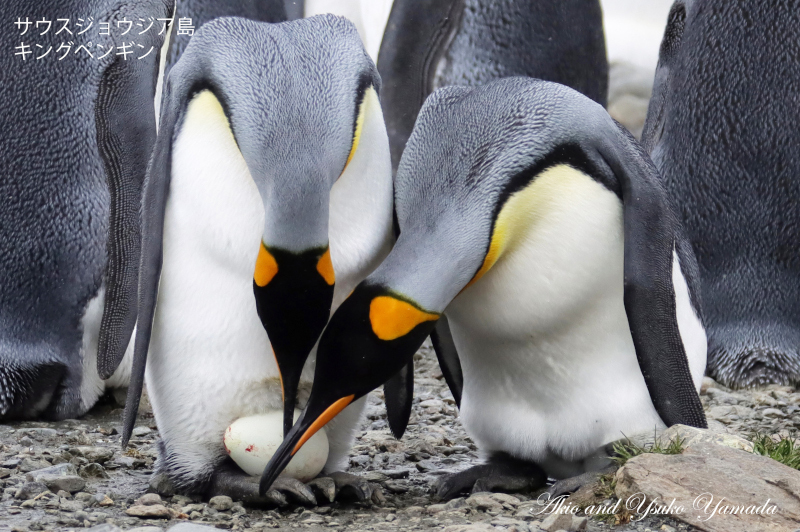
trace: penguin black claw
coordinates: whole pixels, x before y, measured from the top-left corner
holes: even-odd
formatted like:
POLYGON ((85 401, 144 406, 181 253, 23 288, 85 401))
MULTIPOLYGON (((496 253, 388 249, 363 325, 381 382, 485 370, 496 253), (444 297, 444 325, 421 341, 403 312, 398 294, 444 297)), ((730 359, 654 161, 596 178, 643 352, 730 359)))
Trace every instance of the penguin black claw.
POLYGON ((487 463, 477 465, 462 471, 446 476, 438 481, 433 489, 435 497, 440 500, 449 500, 464 492, 478 493, 499 491, 504 492, 514 492, 537 489, 545 485, 547 476, 542 468, 534 463, 516 459, 504 453, 497 453, 491 457, 487 463))

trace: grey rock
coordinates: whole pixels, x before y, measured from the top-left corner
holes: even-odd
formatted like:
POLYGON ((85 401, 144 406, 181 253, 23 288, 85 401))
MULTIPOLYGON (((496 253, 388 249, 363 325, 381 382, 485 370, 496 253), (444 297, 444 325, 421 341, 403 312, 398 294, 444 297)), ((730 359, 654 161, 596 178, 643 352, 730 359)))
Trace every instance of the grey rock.
POLYGON ((26 482, 16 490, 14 496, 16 499, 25 500, 33 498, 43 492, 48 491, 48 487, 42 482, 26 482))
POLYGON ((556 513, 550 513, 542 522, 540 526, 541 529, 547 532, 555 532, 562 530, 569 532, 576 529, 571 528, 573 525, 573 516, 572 515, 556 513))
POLYGON ((114 450, 105 447, 89 446, 82 446, 78 447, 75 447, 70 450, 71 453, 85 458, 90 462, 102 464, 113 458, 114 454, 114 450))
POLYGON ((741 512, 735 516, 719 512, 711 519, 701 511, 689 511, 673 516, 706 532, 742 532, 756 530, 794 530, 800 527, 800 506, 795 495, 800 492, 800 472, 769 458, 709 442, 700 441, 685 448, 681 455, 668 455, 645 453, 630 460, 616 472, 616 494, 622 501, 637 493, 643 494, 647 501, 675 501, 675 505, 691 509, 698 494, 711 493, 715 502, 724 500, 726 504, 757 507, 769 500, 772 513, 766 513, 766 508, 760 512, 741 512))
POLYGON ((109 478, 106 472, 104 467, 98 463, 90 463, 80 468, 80 475, 84 478, 100 478, 105 479, 109 478))
POLYGON ((132 506, 125 511, 126 514, 133 517, 144 518, 161 518, 168 519, 172 516, 170 510, 161 504, 157 504, 153 505, 136 505, 132 506))
POLYGON ((453 525, 445 527, 442 532, 495 532, 495 528, 487 523, 474 523, 470 524, 465 524, 453 525))
POLYGON ((210 507, 216 510, 221 511, 226 511, 231 509, 233 505, 232 499, 228 496, 223 495, 219 495, 211 498, 208 503, 210 507))
POLYGON ((470 506, 478 510, 502 510, 502 504, 493 498, 491 493, 485 492, 480 492, 474 494, 467 498, 466 503, 470 506))
POLYGON ((159 527, 150 526, 146 526, 144 527, 137 527, 129 529, 128 530, 127 532, 162 532, 163 529, 159 527))
POLYGON ((144 505, 146 506, 151 505, 162 504, 162 500, 160 495, 153 493, 148 493, 137 499, 135 505, 144 505))
POLYGON ((144 426, 138 426, 133 429, 132 434, 133 436, 138 437, 144 436, 149 434, 153 431, 148 427, 144 426))
POLYGON ((114 525, 106 523, 107 524, 102 524, 89 528, 86 532, 121 532, 120 528, 114 525))
POLYGON ((50 467, 49 463, 43 460, 36 460, 28 458, 25 458, 20 461, 18 465, 20 472, 27 473, 34 471, 39 470, 45 469, 50 467))
POLYGON ((168 532, 204 532, 215 531, 218 530, 214 527, 207 526, 190 523, 181 523, 173 526, 168 529, 168 532))

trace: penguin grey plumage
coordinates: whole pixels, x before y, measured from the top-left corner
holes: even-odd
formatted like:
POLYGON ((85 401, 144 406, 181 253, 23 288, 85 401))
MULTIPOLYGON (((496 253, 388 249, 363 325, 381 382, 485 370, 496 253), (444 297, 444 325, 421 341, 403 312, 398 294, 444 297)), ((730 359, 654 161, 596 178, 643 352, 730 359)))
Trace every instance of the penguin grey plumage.
POLYGON ((728 386, 740 387, 774 383, 787 384, 800 382, 800 189, 800 157, 796 154, 800 143, 800 110, 795 97, 800 91, 800 3, 793 0, 772 1, 768 8, 753 0, 679 0, 673 5, 663 40, 652 98, 642 139, 675 202, 698 261, 709 339, 708 374, 728 386))
MULTIPOLYGON (((125 414, 124 441, 130 436, 146 370, 148 393, 161 434, 158 466, 181 492, 224 494, 258 502, 257 485, 230 463, 222 440, 226 428, 239 418, 274 412, 288 412, 290 427, 295 404, 304 405, 313 372, 314 346, 332 311, 387 254, 391 245, 392 185, 389 149, 378 98, 380 79, 352 24, 341 17, 321 16, 278 24, 223 17, 202 25, 166 78, 159 135, 148 172, 143 203, 143 242, 134 366, 125 414)), ((336 472, 345 462, 364 402, 349 408, 339 424, 329 427, 326 472, 336 472)), ((311 502, 315 498, 307 487, 295 481, 294 495, 311 502)), ((353 476, 352 484, 367 492, 364 480, 353 476)))
MULTIPOLYGON (((607 104, 608 72, 600 0, 505 0, 497 1, 475 0, 395 0, 381 45, 378 68, 384 82, 382 101, 395 171, 423 101, 435 88, 449 86, 474 86, 505 77, 526 76, 560 83, 572 87, 602 105, 607 104)), ((413 394, 413 367, 407 367, 385 385, 389 425, 398 438, 405 430, 413 394)), ((431 337, 443 372, 457 403, 460 399, 461 375, 458 359, 445 318, 439 321, 431 337)))
MULTIPOLYGON (((0 213, 0 240, 3 248, 0 270, 4 281, 0 291, 0 343, 0 419, 12 417, 71 418, 89 410, 108 384, 125 386, 126 374, 103 384, 103 370, 94 365, 100 325, 120 321, 120 315, 108 311, 108 303, 124 289, 129 266, 116 259, 132 250, 138 257, 140 192, 150 151, 155 139, 155 124, 152 109, 161 37, 157 25, 143 35, 123 36, 115 21, 169 18, 169 6, 162 0, 144 0, 139 2, 84 0, 36 2, 36 21, 16 32, 10 29, 11 21, 26 20, 32 6, 20 0, 6 0, 0 4, 0 17, 10 25, 1 38, 5 52, 0 60, 0 120, 4 125, 0 138, 0 163, 5 177, 0 185, 6 205, 0 213), (67 23, 72 34, 56 35, 65 15, 83 16, 82 27, 96 23, 80 36, 77 17, 67 23), (109 22, 110 36, 99 35, 101 21, 109 22), (34 25, 37 20, 51 20, 49 31, 34 25), (25 45, 30 56, 13 55, 25 45), (119 54, 124 44, 130 56, 119 54), (60 44, 73 40, 66 51, 60 44)), ((130 298, 122 306, 136 303, 130 298)))
MULTIPOLYGON (((263 22, 281 22, 286 20, 286 13, 283 0, 177 0, 175 10, 173 27, 182 18, 189 19, 196 32, 204 24, 213 19, 224 16, 237 16, 263 22)), ((129 298, 135 297, 135 290, 125 290, 125 297, 110 298, 107 302, 107 314, 123 317, 112 322, 105 323, 101 333, 98 362, 104 379, 109 377, 116 369, 122 360, 134 330, 137 310, 135 305, 130 304, 129 298)), ((163 80, 185 49, 193 35, 186 33, 180 34, 174 29, 170 35, 164 64, 159 73, 159 89, 162 88, 163 80)), ((138 283, 138 266, 140 259, 137 248, 130 248, 131 253, 121 254, 117 262, 134 265, 125 269, 127 276, 124 284, 128 287, 136 287, 138 283)), ((160 107, 161 97, 160 91, 156 96, 155 106, 160 107)))
POLYGON ((302 443, 346 405, 371 391, 407 364, 442 315, 446 315, 464 370, 460 418, 489 462, 446 478, 437 491, 444 499, 464 490, 520 487, 597 470, 608 464, 607 445, 614 440, 678 422, 703 428, 706 423, 698 392, 705 366, 706 344, 695 284, 695 262, 652 163, 633 138, 597 104, 563 85, 523 78, 507 78, 474 88, 446 87, 433 93, 422 108, 395 178, 395 206, 401 234, 386 260, 353 291, 332 317, 319 342, 315 378, 308 405, 262 475, 261 490, 267 489, 302 443))

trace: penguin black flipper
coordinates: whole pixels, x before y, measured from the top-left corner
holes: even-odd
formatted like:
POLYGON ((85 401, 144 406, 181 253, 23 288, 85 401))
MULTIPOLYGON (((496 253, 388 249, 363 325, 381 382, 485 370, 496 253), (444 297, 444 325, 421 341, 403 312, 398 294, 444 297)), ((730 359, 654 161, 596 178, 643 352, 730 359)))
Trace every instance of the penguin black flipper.
POLYGON ((384 395, 387 413, 387 417, 390 429, 396 439, 401 439, 407 427, 410 417, 412 406, 414 386, 414 374, 413 359, 397 373, 384 383, 384 395))
POLYGON ((442 315, 437 322, 430 336, 433 347, 436 353, 440 368, 457 405, 460 408, 463 386, 463 374, 457 350, 450 331, 449 323, 445 315, 442 315))
POLYGON ((704 411, 692 377, 678 322, 674 283, 662 281, 673 279, 673 266, 680 267, 680 263, 673 258, 679 245, 680 225, 669 204, 669 200, 655 167, 639 145, 621 125, 617 124, 618 133, 628 138, 629 142, 602 142, 598 150, 618 179, 622 189, 624 229, 624 304, 639 365, 655 409, 666 425, 682 424, 703 428, 707 427, 704 411))
MULTIPOLYGON (((155 114, 142 111, 153 108, 153 96, 156 90, 160 57, 158 53, 150 53, 148 57, 135 61, 118 59, 106 68, 99 87, 95 117, 99 152, 103 160, 111 199, 105 276, 106 292, 98 343, 97 370, 102 379, 109 379, 122 361, 136 322, 139 257, 141 240, 139 212, 143 182, 151 150, 156 140, 155 114)), ((154 50, 160 49, 164 37, 148 33, 146 42, 139 43, 145 46, 152 45, 154 50)), ((160 1, 152 3, 160 7, 164 16, 171 17, 171 8, 160 1)), ((151 8, 147 13, 152 16, 151 8)))
POLYGON ((163 254, 163 229, 171 172, 173 142, 185 109, 178 109, 178 100, 169 98, 170 88, 168 83, 165 88, 160 119, 160 130, 147 171, 142 198, 142 219, 141 258, 139 267, 138 318, 131 375, 123 419, 122 447, 126 447, 131 435, 135 423, 144 382, 144 375, 156 304, 163 254))
POLYGON ((668 87, 672 76, 673 63, 681 46, 686 19, 687 1, 677 0, 670 9, 667 25, 660 49, 659 60, 655 74, 653 90, 642 135, 642 144, 649 155, 660 139, 663 132, 668 87))
POLYGON ((383 81, 381 96, 384 118, 390 143, 393 171, 396 172, 405 144, 413 129, 417 115, 425 99, 432 91, 436 67, 448 44, 458 28, 465 5, 465 0, 422 0, 411 2, 407 0, 397 0, 393 3, 378 56, 377 66, 383 81))

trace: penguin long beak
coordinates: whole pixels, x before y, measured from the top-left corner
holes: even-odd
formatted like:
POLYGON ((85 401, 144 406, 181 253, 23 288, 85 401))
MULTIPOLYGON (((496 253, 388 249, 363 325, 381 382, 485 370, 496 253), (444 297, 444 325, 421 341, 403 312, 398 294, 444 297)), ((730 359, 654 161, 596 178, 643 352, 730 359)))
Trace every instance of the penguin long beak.
POLYGON ((259 486, 259 492, 262 496, 268 491, 277 478, 304 444, 355 399, 355 395, 350 395, 336 400, 325 408, 314 408, 315 402, 309 401, 309 405, 285 437, 284 441, 273 456, 263 472, 259 486), (313 413, 322 411, 318 414, 313 413))
POLYGON ((259 252, 254 275, 254 291, 258 314, 269 338, 280 373, 284 405, 284 435, 288 436, 292 426, 300 379, 305 362, 328 321, 334 291, 335 277, 328 247, 317 248, 298 253, 268 247, 262 243, 259 252))

